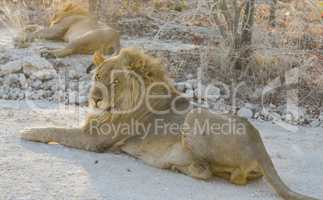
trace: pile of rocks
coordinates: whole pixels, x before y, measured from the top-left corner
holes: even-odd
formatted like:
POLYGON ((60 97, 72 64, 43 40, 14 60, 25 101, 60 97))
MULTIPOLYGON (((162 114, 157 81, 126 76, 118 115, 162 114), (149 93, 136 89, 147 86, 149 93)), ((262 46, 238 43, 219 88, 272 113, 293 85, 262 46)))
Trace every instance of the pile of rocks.
POLYGON ((40 43, 38 44, 34 44, 30 49, 16 49, 9 47, 3 48, 0 53, 0 99, 20 100, 25 99, 40 100, 44 99, 46 100, 80 104, 86 103, 90 85, 90 75, 86 73, 86 69, 91 63, 91 56, 74 56, 70 58, 60 59, 46 59, 39 56, 39 48, 42 48, 44 44, 40 43))

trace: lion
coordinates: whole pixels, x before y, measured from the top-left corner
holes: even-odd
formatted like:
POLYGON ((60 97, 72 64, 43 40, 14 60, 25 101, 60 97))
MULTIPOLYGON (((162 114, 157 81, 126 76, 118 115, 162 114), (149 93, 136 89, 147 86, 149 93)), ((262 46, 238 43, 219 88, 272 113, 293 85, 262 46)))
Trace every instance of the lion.
POLYGON ((100 23, 95 18, 91 17, 88 11, 75 3, 67 3, 53 15, 50 21, 50 26, 46 28, 40 28, 34 25, 29 25, 24 28, 22 32, 18 34, 18 37, 14 38, 15 47, 24 48, 29 46, 29 43, 37 39, 58 40, 62 40, 69 43, 64 48, 51 50, 46 49, 41 51, 41 55, 48 58, 61 57, 65 57, 74 54, 92 54, 98 50, 105 54, 111 53, 113 52, 117 54, 120 49, 120 33, 108 26, 100 23))
POLYGON ((96 152, 121 152, 142 160, 146 164, 159 168, 173 170, 187 175, 197 179, 208 180, 214 177, 220 177, 238 185, 245 185, 250 181, 264 176, 282 198, 286 200, 316 200, 293 191, 284 184, 277 172, 270 157, 267 152, 258 130, 246 119, 228 114, 215 114, 204 108, 193 106, 189 98, 177 91, 159 59, 152 57, 137 49, 131 48, 121 49, 119 54, 107 59, 100 53, 95 53, 94 62, 97 66, 93 74, 93 82, 89 97, 89 104, 94 112, 88 114, 84 124, 79 128, 60 128, 56 127, 38 128, 30 128, 21 131, 21 139, 37 142, 46 143, 54 142, 73 148, 96 152), (204 128, 204 121, 210 128, 204 128))

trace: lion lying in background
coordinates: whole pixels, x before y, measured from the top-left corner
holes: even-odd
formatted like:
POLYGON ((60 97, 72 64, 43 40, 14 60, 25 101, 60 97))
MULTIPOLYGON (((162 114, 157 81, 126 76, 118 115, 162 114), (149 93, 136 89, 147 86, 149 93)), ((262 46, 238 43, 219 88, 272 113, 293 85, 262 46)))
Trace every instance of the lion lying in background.
POLYGON ((27 26, 14 40, 16 47, 27 47, 29 43, 36 39, 61 40, 68 42, 68 44, 65 48, 53 50, 45 50, 40 53, 46 57, 64 57, 73 54, 92 54, 96 51, 100 50, 104 54, 115 52, 117 54, 120 49, 120 36, 119 32, 107 26, 100 23, 90 16, 89 12, 76 4, 68 3, 61 9, 56 12, 50 21, 50 26, 47 28, 43 28, 38 30, 37 26, 27 26))
POLYGON ((122 49, 120 53, 116 56, 106 59, 101 54, 96 54, 94 62, 97 66, 95 70, 93 86, 90 95, 90 105, 93 109, 101 111, 89 115, 83 127, 77 128, 33 128, 22 131, 21 137, 26 140, 45 143, 54 142, 70 147, 96 152, 113 151, 120 151, 140 159, 148 164, 159 168, 177 171, 195 178, 207 180, 215 176, 225 178, 234 184, 245 185, 251 180, 264 176, 278 193, 282 197, 287 200, 315 200, 315 198, 305 196, 295 192, 285 185, 275 169, 272 161, 267 152, 257 129, 245 119, 235 116, 214 114, 203 108, 194 108, 188 99, 177 92, 169 80, 164 68, 159 61, 135 49, 122 49), (208 122, 210 126, 215 125, 216 129, 200 129, 199 122, 202 127, 204 122, 208 122), (120 125, 129 125, 127 130, 116 128, 120 125), (132 125, 137 123, 143 125, 138 129, 132 125), (168 130, 169 125, 176 128, 168 130))

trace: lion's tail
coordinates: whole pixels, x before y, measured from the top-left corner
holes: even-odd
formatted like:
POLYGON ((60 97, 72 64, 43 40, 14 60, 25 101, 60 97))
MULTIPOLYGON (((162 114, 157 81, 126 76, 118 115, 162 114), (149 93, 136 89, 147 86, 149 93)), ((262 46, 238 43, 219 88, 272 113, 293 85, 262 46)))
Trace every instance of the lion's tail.
POLYGON ((300 194, 291 190, 281 179, 277 172, 271 159, 266 149, 258 131, 255 127, 253 127, 248 121, 249 126, 251 126, 249 130, 251 129, 253 131, 246 131, 249 133, 247 133, 249 137, 251 145, 253 149, 254 155, 259 163, 267 180, 281 197, 286 200, 318 200, 318 199, 300 194))

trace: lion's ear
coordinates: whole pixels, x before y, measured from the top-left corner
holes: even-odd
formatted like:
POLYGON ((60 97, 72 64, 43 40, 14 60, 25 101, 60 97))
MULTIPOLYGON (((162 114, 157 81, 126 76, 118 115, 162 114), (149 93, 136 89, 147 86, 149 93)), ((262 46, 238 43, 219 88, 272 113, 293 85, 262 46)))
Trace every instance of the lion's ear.
POLYGON ((96 66, 100 66, 105 60, 105 58, 101 51, 96 51, 93 57, 93 62, 96 66))

